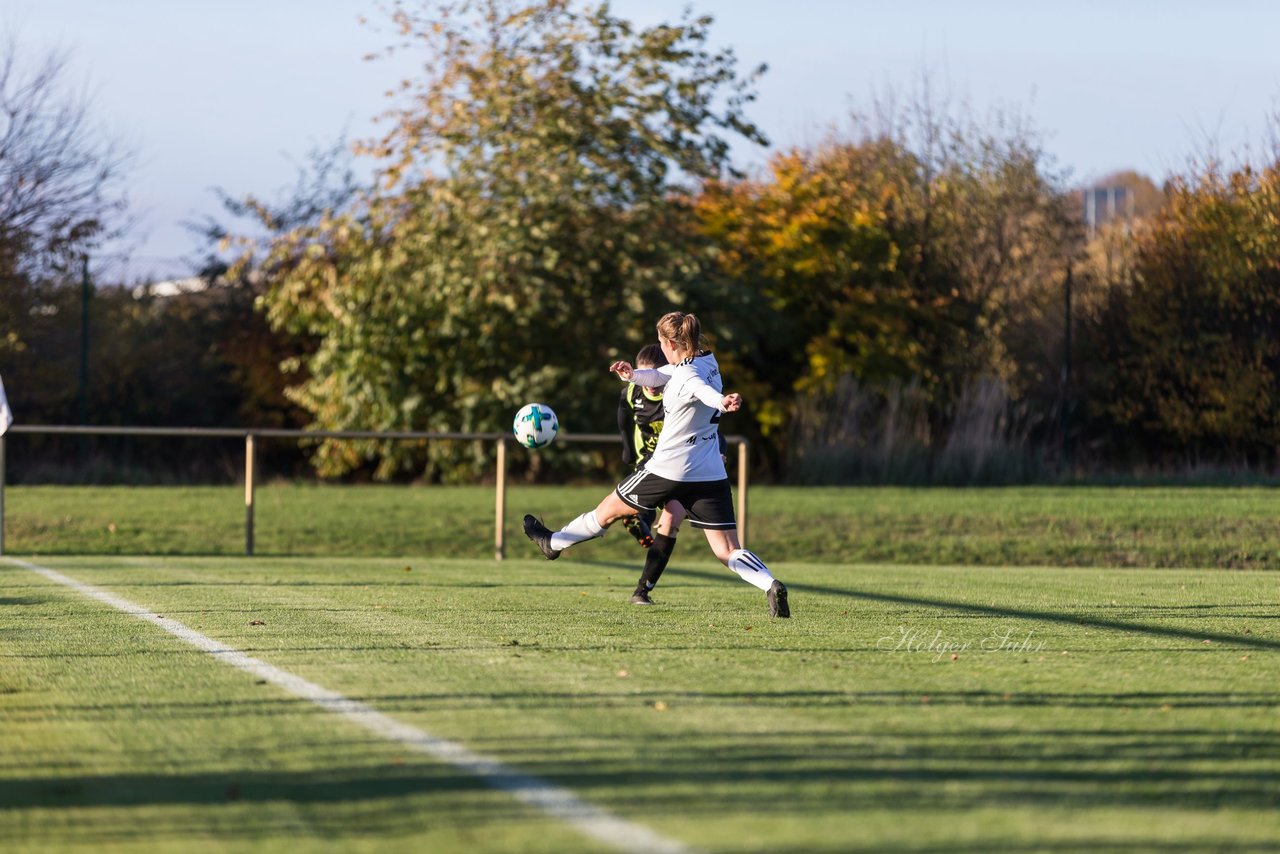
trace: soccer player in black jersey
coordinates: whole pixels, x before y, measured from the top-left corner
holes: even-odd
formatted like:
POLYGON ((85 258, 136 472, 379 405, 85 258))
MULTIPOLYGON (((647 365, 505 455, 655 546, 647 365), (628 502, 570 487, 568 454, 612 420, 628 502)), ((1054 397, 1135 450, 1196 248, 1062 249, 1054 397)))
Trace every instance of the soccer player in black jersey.
MULTIPOLYGON (((620 392, 617 411, 617 424, 623 443, 622 462, 631 467, 629 473, 639 469, 654 451, 664 418, 661 388, 646 387, 631 381, 620 392)), ((637 515, 623 518, 623 526, 642 547, 650 549, 654 542, 653 528, 656 518, 656 510, 646 510, 637 515)), ((636 367, 649 369, 667 364, 658 344, 649 344, 642 348, 636 356, 636 367)), ((652 604, 645 600, 635 604, 652 604)), ((638 587, 637 594, 642 592, 638 587)))

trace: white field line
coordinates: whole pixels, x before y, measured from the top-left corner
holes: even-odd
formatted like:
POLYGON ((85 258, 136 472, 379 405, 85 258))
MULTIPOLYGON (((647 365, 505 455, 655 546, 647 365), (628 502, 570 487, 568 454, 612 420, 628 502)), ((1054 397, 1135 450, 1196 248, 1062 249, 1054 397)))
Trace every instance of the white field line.
POLYGON ((380 737, 399 743, 485 780, 489 785, 550 816, 568 824, 586 836, 620 850, 642 852, 686 852, 690 849, 645 827, 628 822, 586 802, 568 790, 520 772, 490 758, 474 753, 465 747, 399 721, 362 702, 356 701, 253 657, 121 597, 48 568, 6 556, 7 561, 160 628, 220 661, 275 685, 296 696, 342 716, 380 737))

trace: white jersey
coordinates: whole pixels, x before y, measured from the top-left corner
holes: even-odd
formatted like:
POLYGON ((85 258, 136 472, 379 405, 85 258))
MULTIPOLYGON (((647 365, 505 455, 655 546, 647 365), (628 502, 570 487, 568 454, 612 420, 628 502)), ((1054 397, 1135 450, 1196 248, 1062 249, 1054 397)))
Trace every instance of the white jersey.
POLYGON ((0 436, 2 436, 13 422, 13 418, 6 396, 2 380, 0 380, 0 436))
POLYGON ((664 421, 653 456, 643 465, 645 470, 676 482, 711 481, 725 479, 727 474, 720 452, 718 425, 721 412, 723 382, 714 354, 704 352, 677 365, 666 365, 656 369, 637 369, 632 372, 631 381, 650 387, 663 386, 664 421))

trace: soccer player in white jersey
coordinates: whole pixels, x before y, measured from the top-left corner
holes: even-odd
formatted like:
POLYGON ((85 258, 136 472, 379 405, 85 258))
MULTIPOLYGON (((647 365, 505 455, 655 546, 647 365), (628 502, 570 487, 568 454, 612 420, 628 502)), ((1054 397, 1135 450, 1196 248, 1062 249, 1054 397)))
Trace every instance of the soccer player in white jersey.
POLYGON ((723 394, 723 382, 714 355, 700 348, 701 331, 697 316, 671 311, 657 322, 658 341, 670 364, 654 370, 636 370, 626 361, 613 362, 609 369, 622 379, 653 387, 664 386, 665 421, 653 454, 644 468, 622 481, 593 511, 587 511, 554 533, 533 515, 524 516, 524 531, 550 561, 556 559, 565 548, 602 536, 614 522, 673 499, 686 509, 689 525, 703 530, 717 559, 742 578, 765 592, 771 616, 790 617, 787 591, 757 555, 740 547, 729 480, 720 451, 718 428, 721 413, 737 411, 743 403, 739 393, 723 394))

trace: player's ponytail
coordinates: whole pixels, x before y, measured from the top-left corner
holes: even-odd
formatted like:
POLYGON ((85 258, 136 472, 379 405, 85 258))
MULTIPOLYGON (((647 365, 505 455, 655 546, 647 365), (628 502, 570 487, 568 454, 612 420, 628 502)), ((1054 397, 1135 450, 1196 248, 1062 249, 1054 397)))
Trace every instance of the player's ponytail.
POLYGON ((686 357, 695 355, 700 351, 701 337, 700 323, 695 315, 678 312, 670 312, 662 317, 658 322, 657 329, 659 336, 673 342, 680 353, 686 357))
POLYGON ((698 354, 701 348, 701 336, 700 323, 697 317, 692 314, 685 314, 683 320, 682 327, 687 345, 686 355, 690 356, 698 354))

